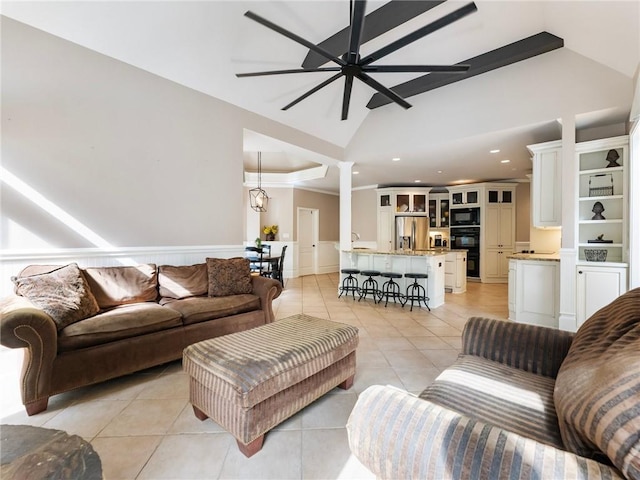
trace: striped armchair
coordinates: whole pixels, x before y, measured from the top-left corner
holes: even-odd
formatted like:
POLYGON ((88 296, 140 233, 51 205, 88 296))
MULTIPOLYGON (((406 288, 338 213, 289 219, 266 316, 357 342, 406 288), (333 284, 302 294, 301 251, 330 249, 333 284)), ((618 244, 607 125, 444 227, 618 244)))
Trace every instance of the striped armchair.
POLYGON ((499 479, 503 478, 576 479, 640 479, 640 288, 629 292, 595 314, 575 334, 553 329, 476 317, 469 319, 463 333, 463 348, 459 359, 418 396, 387 386, 372 386, 361 394, 352 412, 347 426, 350 447, 355 456, 379 478, 398 479, 499 479))

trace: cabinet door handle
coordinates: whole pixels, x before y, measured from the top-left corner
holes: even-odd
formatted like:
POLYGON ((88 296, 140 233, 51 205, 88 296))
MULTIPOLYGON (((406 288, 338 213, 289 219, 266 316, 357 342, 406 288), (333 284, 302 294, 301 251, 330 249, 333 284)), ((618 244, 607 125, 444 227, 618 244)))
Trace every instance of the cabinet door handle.
POLYGON ((583 274, 583 271, 578 271, 579 274, 583 274))

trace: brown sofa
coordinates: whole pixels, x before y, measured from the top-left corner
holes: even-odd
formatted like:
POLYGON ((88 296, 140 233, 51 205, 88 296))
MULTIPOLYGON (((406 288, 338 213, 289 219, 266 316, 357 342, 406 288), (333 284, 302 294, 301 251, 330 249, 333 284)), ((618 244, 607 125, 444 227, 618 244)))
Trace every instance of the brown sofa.
POLYGON ((207 259, 207 263, 188 266, 159 266, 149 264, 134 266, 85 268, 81 269, 75 264, 64 266, 30 266, 13 279, 17 293, 0 301, 0 344, 10 348, 24 348, 21 389, 23 403, 29 416, 46 410, 49 396, 135 372, 181 358, 184 348, 198 341, 256 327, 273 321, 272 301, 280 295, 283 286, 276 280, 250 275, 245 259, 207 259))

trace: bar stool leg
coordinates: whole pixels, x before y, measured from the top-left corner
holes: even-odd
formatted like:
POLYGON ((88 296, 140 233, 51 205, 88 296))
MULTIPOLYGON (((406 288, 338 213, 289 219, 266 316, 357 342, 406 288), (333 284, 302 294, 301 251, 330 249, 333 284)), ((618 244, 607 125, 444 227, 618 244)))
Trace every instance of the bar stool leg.
POLYGON ((402 305, 402 296, 400 292, 400 288, 398 283, 393 280, 391 277, 388 281, 383 284, 382 295, 385 299, 385 307, 387 307, 390 295, 394 300, 398 299, 402 305))
POLYGON ((427 302, 428 302, 429 298, 427 297, 425 287, 418 283, 418 278, 414 278, 414 282, 407 287, 405 302, 403 306, 410 300, 411 302, 411 306, 410 311, 412 312, 415 300, 417 303, 418 307, 420 307, 422 301, 430 312, 430 308, 427 302))
POLYGON ((346 291, 347 295, 350 291, 354 300, 355 300, 355 293, 360 291, 357 278, 352 275, 355 272, 359 273, 359 271, 345 271, 344 270, 340 273, 348 273, 348 276, 343 279, 342 284, 339 290, 340 290, 339 299, 346 291))

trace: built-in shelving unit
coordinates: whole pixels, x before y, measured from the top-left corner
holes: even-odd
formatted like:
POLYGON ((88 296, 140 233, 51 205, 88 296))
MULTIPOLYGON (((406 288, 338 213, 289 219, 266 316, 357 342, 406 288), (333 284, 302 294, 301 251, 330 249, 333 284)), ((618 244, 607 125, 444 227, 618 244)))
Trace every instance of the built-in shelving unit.
POLYGON ((628 198, 627 191, 626 166, 628 162, 628 136, 578 143, 576 149, 578 169, 578 229, 578 263, 589 261, 589 265, 598 264, 621 264, 626 267, 627 257, 627 210, 628 198), (591 252, 594 256, 597 250, 606 251, 606 262, 590 262, 586 256, 591 252), (618 158, 614 161, 620 166, 608 167, 608 154, 618 158))
POLYGON ((577 223, 576 304, 576 322, 578 327, 598 309, 609 303, 627 290, 628 244, 629 235, 628 230, 628 189, 627 168, 629 160, 629 146, 628 135, 613 138, 584 142, 576 144, 578 175, 577 223), (606 253, 606 258, 599 254, 606 253))

